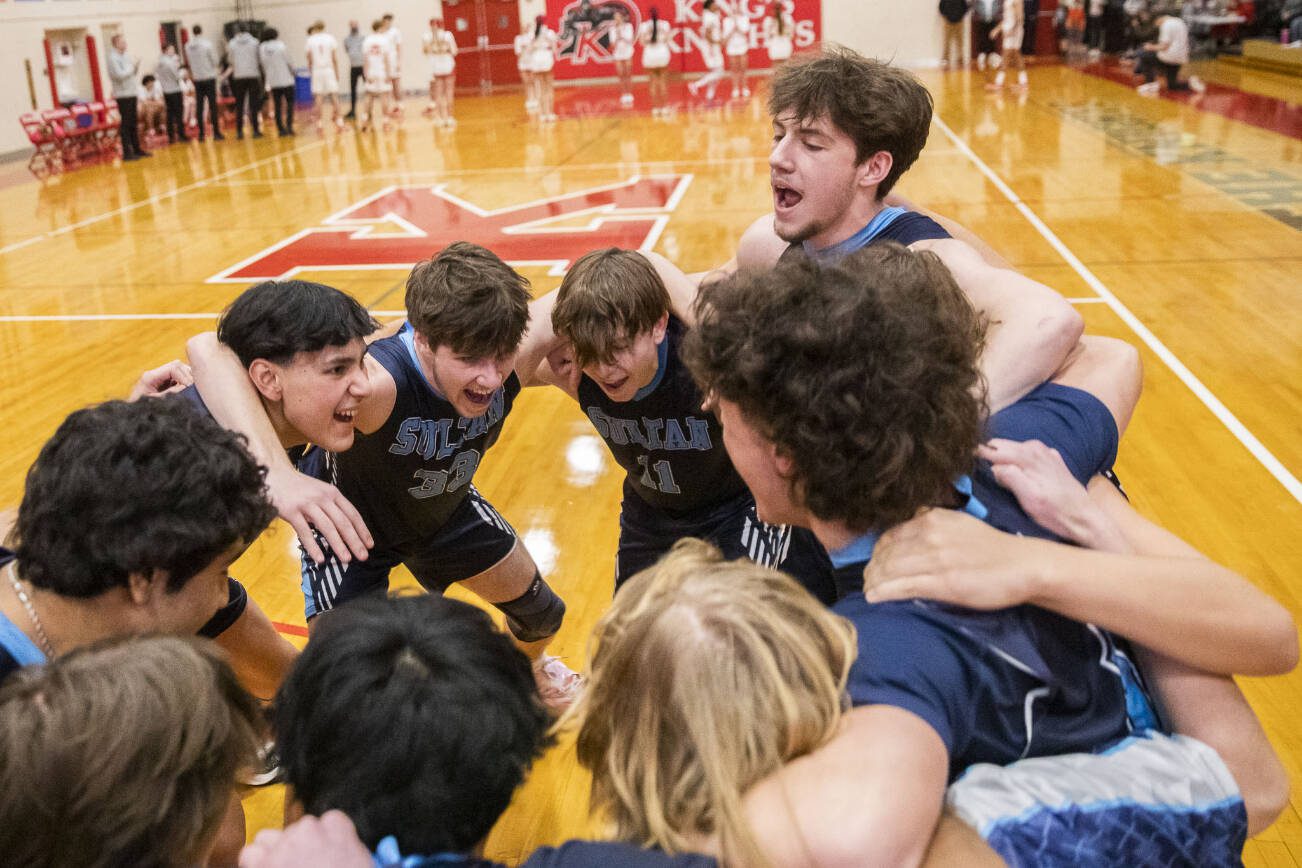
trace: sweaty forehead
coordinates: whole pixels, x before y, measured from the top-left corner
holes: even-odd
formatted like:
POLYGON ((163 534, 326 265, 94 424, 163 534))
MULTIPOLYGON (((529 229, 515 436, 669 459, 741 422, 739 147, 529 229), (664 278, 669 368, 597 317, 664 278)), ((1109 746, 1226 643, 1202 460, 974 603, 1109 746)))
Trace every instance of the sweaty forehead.
POLYGON ((799 117, 796 111, 790 110, 779 114, 773 117, 773 125, 785 131, 792 131, 799 130, 818 133, 831 138, 848 138, 847 134, 840 130, 825 113, 813 116, 799 117))

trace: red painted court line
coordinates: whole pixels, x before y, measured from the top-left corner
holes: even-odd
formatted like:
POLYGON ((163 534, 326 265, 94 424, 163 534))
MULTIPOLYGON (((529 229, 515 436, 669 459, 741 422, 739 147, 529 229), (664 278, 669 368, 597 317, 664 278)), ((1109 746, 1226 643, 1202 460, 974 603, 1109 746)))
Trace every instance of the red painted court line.
POLYGON ((277 631, 284 634, 302 637, 307 637, 309 634, 307 628, 296 625, 286 624, 280 622, 272 621, 273 625, 277 631))
MULTIPOLYGON (((1187 103, 1201 110, 1294 138, 1302 140, 1302 104, 1293 103, 1208 82, 1207 92, 1200 97, 1190 92, 1162 92, 1161 99, 1187 103)), ((1140 77, 1133 75, 1130 68, 1111 60, 1106 62, 1089 64, 1078 69, 1083 73, 1133 87, 1143 81, 1140 77)))

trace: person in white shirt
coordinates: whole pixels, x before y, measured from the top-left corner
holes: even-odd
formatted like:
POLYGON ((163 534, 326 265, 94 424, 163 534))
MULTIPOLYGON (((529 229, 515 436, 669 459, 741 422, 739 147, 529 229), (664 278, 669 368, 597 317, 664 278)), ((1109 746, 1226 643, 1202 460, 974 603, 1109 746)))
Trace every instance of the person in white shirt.
POLYGON ((169 43, 164 48, 155 68, 155 74, 162 91, 165 107, 166 131, 169 144, 179 141, 188 142, 183 121, 184 111, 180 75, 181 61, 174 44, 169 43))
POLYGON ((224 138, 220 131, 217 92, 219 64, 219 56, 212 43, 203 33, 202 25, 196 24, 192 27, 193 38, 186 43, 185 53, 190 72, 193 77, 197 103, 198 137, 201 142, 205 138, 204 115, 204 106, 207 105, 207 119, 214 140, 220 140, 224 138))
POLYGON ((1017 88, 1024 89, 1029 85, 1021 49, 1024 33, 1024 6, 1021 0, 1005 0, 1000 24, 990 31, 991 38, 1002 37, 1002 64, 992 84, 987 89, 998 90, 1003 88, 1006 70, 1014 66, 1018 69, 1017 88))
POLYGON ((772 5, 770 13, 764 20, 764 36, 771 65, 774 71, 792 55, 793 43, 795 24, 793 17, 783 6, 781 0, 776 0, 772 5))
POLYGON ((1158 74, 1165 75, 1168 91, 1194 91, 1201 94, 1206 90, 1205 84, 1196 76, 1191 76, 1187 82, 1179 79, 1179 68, 1189 60, 1189 37, 1187 24, 1178 16, 1164 15, 1157 19, 1158 30, 1157 41, 1144 44, 1134 72, 1145 77, 1145 83, 1138 86, 1137 91, 1144 96, 1157 96, 1161 90, 1161 85, 1157 79, 1158 74))
POLYGON ((381 34, 385 37, 390 57, 389 61, 390 67, 389 77, 392 89, 393 101, 392 114, 398 114, 402 112, 400 83, 402 34, 394 22, 394 17, 392 13, 385 13, 380 20, 385 24, 381 34))
POLYGON ((430 104, 425 113, 434 115, 435 126, 454 128, 456 124, 453 114, 455 60, 457 47, 453 34, 444 28, 442 18, 431 18, 430 29, 423 37, 422 49, 429 59, 430 67, 430 77, 429 88, 430 104))
POLYGON ((620 103, 625 107, 633 105, 632 82, 632 60, 636 35, 634 25, 630 22, 627 12, 622 8, 617 8, 613 25, 609 32, 609 43, 621 92, 620 103))
POLYGON ((390 82, 391 70, 391 55, 388 41, 383 32, 384 24, 383 19, 377 19, 372 24, 372 33, 366 37, 363 43, 364 64, 363 69, 366 93, 362 113, 362 122, 359 129, 363 131, 369 130, 373 118, 376 100, 380 100, 382 116, 386 118, 383 122, 386 131, 391 126, 387 118, 390 112, 390 104, 392 89, 390 82))
POLYGON ((164 124, 166 111, 165 102, 165 95, 155 75, 149 74, 144 76, 138 89, 137 99, 140 122, 146 134, 153 134, 162 135, 165 129, 164 124))
POLYGON ((183 129, 188 130, 192 127, 197 126, 196 101, 196 87, 189 69, 181 68, 179 75, 182 97, 183 129))
POLYGON ((650 9, 650 20, 643 22, 639 34, 639 40, 642 45, 642 64, 648 75, 652 116, 666 116, 670 113, 667 104, 667 69, 671 57, 670 44, 672 29, 669 24, 661 20, 657 6, 650 9))
POLYGON ((315 125, 318 132, 323 130, 324 106, 327 101, 333 106, 333 121, 337 130, 342 130, 344 126, 339 98, 339 81, 337 60, 338 42, 333 35, 325 31, 325 23, 319 19, 309 27, 305 50, 308 61, 311 88, 317 113, 315 125))
POLYGON ((539 109, 538 119, 543 122, 553 122, 557 120, 554 110, 554 87, 553 72, 557 40, 555 32, 546 25, 544 16, 540 14, 536 16, 530 52, 531 56, 531 64, 538 90, 539 109))
POLYGON ((749 97, 750 93, 746 80, 750 42, 751 23, 744 3, 740 0, 734 0, 733 10, 723 22, 723 39, 729 68, 733 81, 731 98, 749 97))
POLYGON ((295 76, 285 43, 280 39, 276 28, 268 28, 263 31, 263 40, 259 46, 259 57, 266 87, 273 99, 274 113, 278 134, 283 137, 294 137, 293 123, 295 76))
POLYGON ((534 25, 526 20, 521 20, 521 31, 514 39, 514 51, 517 57, 517 68, 520 75, 525 97, 525 106, 526 112, 536 111, 538 106, 538 98, 535 78, 532 68, 532 46, 534 25))
POLYGON ((688 86, 689 92, 694 96, 705 87, 707 100, 713 101, 718 82, 725 74, 722 47, 722 21, 718 11, 716 0, 704 0, 700 29, 702 58, 707 70, 706 74, 688 86))

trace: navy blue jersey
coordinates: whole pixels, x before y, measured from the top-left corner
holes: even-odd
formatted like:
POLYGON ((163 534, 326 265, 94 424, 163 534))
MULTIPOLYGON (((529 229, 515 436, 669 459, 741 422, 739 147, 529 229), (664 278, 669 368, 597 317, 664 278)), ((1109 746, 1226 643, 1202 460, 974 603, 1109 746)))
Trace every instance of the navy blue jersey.
MULTIPOLYGON (((851 671, 849 690, 854 705, 889 704, 916 713, 938 733, 949 752, 951 778, 978 761, 1005 764, 1024 757, 1095 750, 1125 737, 1143 716, 1127 706, 1136 685, 1128 663, 1106 631, 1026 605, 994 612, 978 612, 921 600, 869 604, 856 592, 836 603, 835 610, 856 624, 860 654, 851 671)), ((1081 483, 1112 464, 1117 447, 1118 431, 1109 411, 1095 397, 1076 389, 1046 383, 990 419, 987 433, 994 438, 1038 439, 1057 450, 1081 483)), ((1025 515, 1011 493, 996 484, 987 464, 958 485, 963 508, 1004 531, 1057 540, 1025 515)), ((863 566, 871 556, 872 535, 830 555, 839 567, 863 566)))
MULTIPOLYGON (((0 612, 0 684, 11 674, 24 666, 47 662, 44 653, 29 639, 25 633, 4 614, 0 612)), ((0 545, 0 569, 6 573, 6 583, 10 565, 15 559, 15 553, 0 545)))
POLYGON ((925 240, 946 239, 952 237, 942 226, 923 214, 898 207, 888 207, 879 212, 868 224, 849 238, 823 249, 816 249, 808 241, 790 244, 778 261, 791 261, 803 256, 825 263, 834 261, 848 254, 878 242, 893 241, 908 246, 916 242, 925 240))
POLYGON ((393 378, 397 389, 393 410, 379 429, 370 434, 357 433, 351 450, 331 455, 312 470, 321 478, 334 482, 360 513, 374 537, 377 550, 422 539, 437 531, 457 509, 470 491, 470 483, 484 453, 495 443, 522 384, 514 371, 493 396, 488 411, 478 418, 464 418, 426 379, 416 359, 412 330, 408 323, 399 334, 371 343, 368 352, 393 378))
POLYGON ((714 414, 701 409, 702 393, 678 356, 686 326, 671 314, 664 341, 659 344, 659 366, 654 380, 627 402, 611 401, 596 382, 584 375, 577 386, 580 406, 625 472, 624 495, 626 503, 632 496, 675 517, 708 510, 746 495, 746 486, 732 465, 723 444, 721 427, 714 414))

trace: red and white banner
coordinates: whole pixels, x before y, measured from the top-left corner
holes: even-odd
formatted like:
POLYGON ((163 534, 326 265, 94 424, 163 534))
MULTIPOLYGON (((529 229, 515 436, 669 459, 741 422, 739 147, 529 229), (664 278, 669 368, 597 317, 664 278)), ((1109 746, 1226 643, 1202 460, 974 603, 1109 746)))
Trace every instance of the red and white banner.
MULTIPOLYGON (((671 28, 670 46, 672 54, 671 68, 684 72, 705 71, 700 49, 703 41, 700 31, 702 0, 547 0, 547 24, 558 31, 558 56, 554 71, 556 79, 594 78, 614 75, 611 32, 617 8, 625 11, 637 30, 643 21, 649 21, 652 8, 658 8, 662 21, 671 28)), ((751 22, 749 64, 753 68, 767 68, 770 64, 764 37, 764 17, 772 15, 772 0, 717 0, 717 10, 725 17, 738 2, 744 6, 751 22)), ((821 41, 821 0, 787 0, 784 4, 794 19, 794 45, 797 51, 821 41)), ((640 72, 640 47, 634 58, 634 72, 640 72)))

